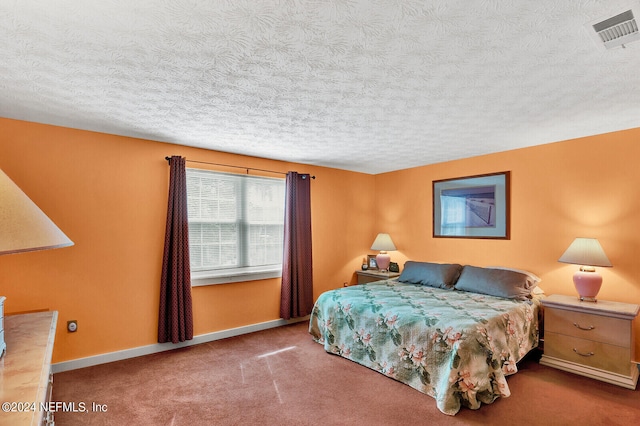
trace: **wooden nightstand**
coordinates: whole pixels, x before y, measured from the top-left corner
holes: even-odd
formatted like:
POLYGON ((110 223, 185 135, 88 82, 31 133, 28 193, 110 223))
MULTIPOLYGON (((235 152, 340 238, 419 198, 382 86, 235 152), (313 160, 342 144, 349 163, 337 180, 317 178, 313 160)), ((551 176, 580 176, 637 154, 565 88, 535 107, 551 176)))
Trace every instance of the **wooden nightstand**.
POLYGON ((638 366, 632 362, 634 355, 633 322, 640 310, 638 305, 599 300, 595 303, 589 302, 582 302, 575 296, 552 295, 542 300, 544 308, 544 353, 539 363, 634 390, 639 376, 638 366))
POLYGON ((383 272, 376 270, 356 270, 357 277, 357 284, 363 284, 376 281, 384 280, 397 277, 401 274, 397 272, 383 272))

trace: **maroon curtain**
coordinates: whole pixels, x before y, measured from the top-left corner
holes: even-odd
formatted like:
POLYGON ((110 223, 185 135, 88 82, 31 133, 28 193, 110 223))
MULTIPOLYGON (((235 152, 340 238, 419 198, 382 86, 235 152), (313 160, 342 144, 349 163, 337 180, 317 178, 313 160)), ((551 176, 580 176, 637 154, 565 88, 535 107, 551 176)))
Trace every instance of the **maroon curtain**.
POLYGON ((170 167, 170 179, 168 208, 161 282, 161 288, 158 330, 158 343, 170 342, 176 343, 193 339, 193 325, 190 272, 186 181, 185 158, 174 156, 169 159, 170 167))
POLYGON ((310 176, 306 174, 299 174, 295 172, 287 172, 286 181, 283 265, 281 294, 280 317, 286 319, 301 317, 310 314, 313 308, 313 286, 312 263, 310 188, 310 176))

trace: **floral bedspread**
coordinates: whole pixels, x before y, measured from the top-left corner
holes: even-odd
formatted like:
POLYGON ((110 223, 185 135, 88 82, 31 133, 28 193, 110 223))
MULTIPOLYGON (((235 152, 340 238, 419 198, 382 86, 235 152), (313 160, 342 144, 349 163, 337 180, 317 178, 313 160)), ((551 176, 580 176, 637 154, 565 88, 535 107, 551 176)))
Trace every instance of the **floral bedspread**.
POLYGON ((511 394, 505 376, 518 372, 516 363, 538 344, 538 300, 518 301, 467 292, 446 290, 388 280, 327 291, 319 297, 311 314, 309 330, 314 340, 322 344, 327 352, 349 359, 408 385, 435 398, 438 409, 447 415, 455 415, 463 405, 476 410, 483 403, 491 403, 499 397, 507 397, 511 394))

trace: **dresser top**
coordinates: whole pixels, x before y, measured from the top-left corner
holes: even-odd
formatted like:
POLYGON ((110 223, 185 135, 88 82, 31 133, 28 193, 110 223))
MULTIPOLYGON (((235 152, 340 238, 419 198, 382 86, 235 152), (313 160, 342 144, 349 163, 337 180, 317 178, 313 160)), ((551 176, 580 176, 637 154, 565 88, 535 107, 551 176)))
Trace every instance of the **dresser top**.
POLYGON ((582 301, 576 296, 570 296, 554 294, 542 299, 543 306, 548 307, 552 307, 580 312, 588 313, 620 318, 631 319, 635 318, 640 311, 640 306, 636 304, 632 304, 617 302, 602 300, 595 302, 582 301))
MULTIPOLYGON (((15 315, 5 317, 5 338, 7 345, 7 351, 4 357, 0 359, 0 402, 25 402, 38 404, 45 401, 57 321, 57 311, 43 312, 15 315)), ((1 413, 2 418, 0 424, 20 425, 25 424, 39 424, 44 412, 38 409, 34 411, 26 410, 19 412, 1 413)))

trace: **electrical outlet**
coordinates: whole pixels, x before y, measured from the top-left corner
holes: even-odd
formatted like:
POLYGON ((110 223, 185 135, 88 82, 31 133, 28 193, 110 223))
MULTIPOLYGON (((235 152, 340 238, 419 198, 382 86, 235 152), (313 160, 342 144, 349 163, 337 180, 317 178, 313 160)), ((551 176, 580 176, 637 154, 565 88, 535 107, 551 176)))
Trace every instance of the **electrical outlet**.
POLYGON ((77 320, 69 320, 71 321, 67 321, 67 328, 68 332, 76 332, 77 330, 77 320))

